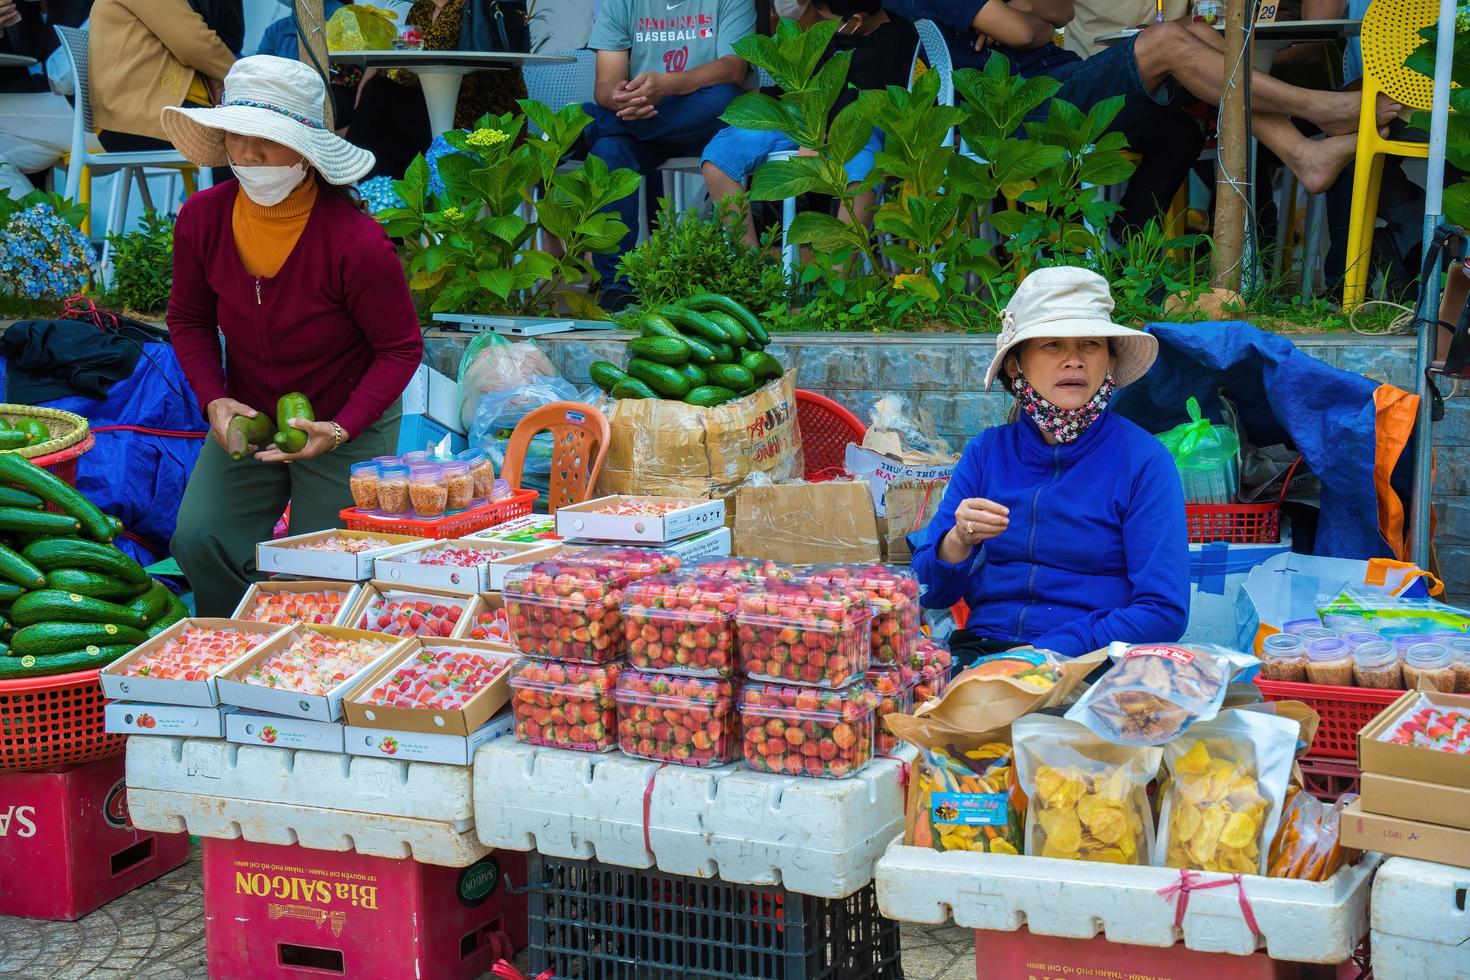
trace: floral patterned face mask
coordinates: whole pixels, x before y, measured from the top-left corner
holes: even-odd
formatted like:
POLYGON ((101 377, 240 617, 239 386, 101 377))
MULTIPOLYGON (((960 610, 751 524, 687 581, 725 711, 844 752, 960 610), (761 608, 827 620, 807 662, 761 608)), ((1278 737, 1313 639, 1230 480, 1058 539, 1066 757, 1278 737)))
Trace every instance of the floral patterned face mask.
POLYGON ((1041 430, 1063 444, 1074 442, 1096 421, 1107 407, 1117 387, 1112 374, 1108 373, 1098 389, 1086 404, 1076 409, 1061 408, 1040 395, 1024 376, 1017 374, 1012 386, 1020 408, 1041 430))

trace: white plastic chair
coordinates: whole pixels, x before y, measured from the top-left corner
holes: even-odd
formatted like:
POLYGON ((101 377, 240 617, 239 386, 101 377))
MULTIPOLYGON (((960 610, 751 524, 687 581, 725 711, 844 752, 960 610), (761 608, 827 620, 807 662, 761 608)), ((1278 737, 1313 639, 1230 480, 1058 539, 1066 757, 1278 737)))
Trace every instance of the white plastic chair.
POLYGON ((579 105, 593 99, 596 74, 596 52, 585 48, 558 52, 554 54, 575 58, 573 63, 525 65, 522 72, 529 99, 546 105, 554 112, 573 104, 579 105))
MULTIPOLYGON (((201 170, 173 150, 95 153, 88 150, 86 135, 94 131, 90 98, 87 30, 56 25, 55 30, 70 63, 75 83, 71 146, 67 161, 65 197, 78 203, 91 205, 91 177, 115 173, 106 229, 107 233, 119 231, 126 218, 132 183, 136 179, 145 207, 153 207, 147 184, 148 171, 167 171, 166 176, 182 178, 186 194, 194 192, 196 180, 201 188, 211 184, 209 170, 201 170)), ((110 244, 103 245, 101 264, 105 278, 109 278, 110 244)), ((170 179, 170 204, 174 196, 170 179)), ((90 231, 90 217, 84 228, 90 231)))

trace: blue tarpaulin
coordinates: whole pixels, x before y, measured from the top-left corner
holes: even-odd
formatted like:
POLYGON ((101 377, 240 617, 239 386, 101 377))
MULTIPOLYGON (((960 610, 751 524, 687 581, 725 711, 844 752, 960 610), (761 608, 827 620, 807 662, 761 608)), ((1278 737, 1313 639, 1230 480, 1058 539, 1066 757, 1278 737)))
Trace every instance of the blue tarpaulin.
MULTIPOLYGON (((97 445, 79 459, 77 488, 104 511, 120 518, 129 532, 147 542, 146 550, 124 536, 116 544, 146 565, 166 556, 183 491, 208 428, 170 345, 162 343, 148 343, 131 376, 113 385, 104 401, 78 396, 48 401, 45 405, 88 417, 97 445)), ((0 357, 0 391, 4 382, 5 360, 0 357)))
MULTIPOLYGON (((1284 444, 1297 450, 1321 483, 1321 511, 1312 552, 1318 555, 1362 559, 1394 556, 1395 549, 1380 529, 1379 485, 1387 487, 1387 474, 1408 463, 1408 426, 1402 425, 1406 404, 1411 427, 1413 396, 1377 381, 1333 367, 1301 351, 1287 339, 1238 321, 1190 324, 1152 324, 1147 328, 1160 342, 1159 358, 1142 381, 1123 389, 1114 402, 1114 409, 1154 433, 1188 421, 1185 405, 1190 396, 1197 398, 1206 416, 1219 423, 1224 417, 1217 393, 1223 391, 1236 408, 1250 443, 1259 446, 1284 444)), ((1387 510, 1402 520, 1401 502, 1394 498, 1387 510)))

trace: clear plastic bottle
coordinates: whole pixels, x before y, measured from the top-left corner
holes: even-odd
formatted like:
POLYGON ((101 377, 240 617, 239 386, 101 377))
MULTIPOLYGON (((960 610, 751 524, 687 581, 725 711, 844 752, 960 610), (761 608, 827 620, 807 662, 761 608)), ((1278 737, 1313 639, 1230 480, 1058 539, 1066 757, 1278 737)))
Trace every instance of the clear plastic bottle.
POLYGON ((1396 652, 1390 643, 1381 640, 1362 644, 1353 649, 1354 676, 1357 687, 1377 689, 1403 689, 1403 678, 1400 663, 1396 652))
POLYGON ((1307 664, 1304 641, 1297 635, 1279 633, 1266 637, 1262 644, 1262 658, 1261 677, 1268 680, 1302 683, 1307 681, 1307 664))
POLYGON ((1353 686, 1353 660, 1346 642, 1337 636, 1313 638, 1306 643, 1307 669, 1308 680, 1313 684, 1339 686, 1353 686))
POLYGON ((1405 687, 1410 690, 1418 689, 1421 680, 1427 678, 1440 693, 1453 693, 1456 685, 1456 674, 1451 653, 1445 645, 1432 643, 1421 643, 1410 648, 1406 653, 1403 665, 1405 687))

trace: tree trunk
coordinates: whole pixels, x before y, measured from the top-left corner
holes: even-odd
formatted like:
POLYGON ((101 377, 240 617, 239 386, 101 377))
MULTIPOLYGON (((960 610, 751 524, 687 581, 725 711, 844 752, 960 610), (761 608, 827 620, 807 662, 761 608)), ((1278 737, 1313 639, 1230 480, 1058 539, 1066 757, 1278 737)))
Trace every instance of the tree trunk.
POLYGON ((1225 85, 1218 123, 1218 157, 1215 219, 1214 223, 1215 253, 1214 286, 1235 290, 1240 288, 1248 206, 1249 127, 1247 118, 1245 86, 1251 69, 1249 54, 1245 51, 1247 10, 1251 5, 1245 0, 1226 0, 1224 65, 1225 85))

